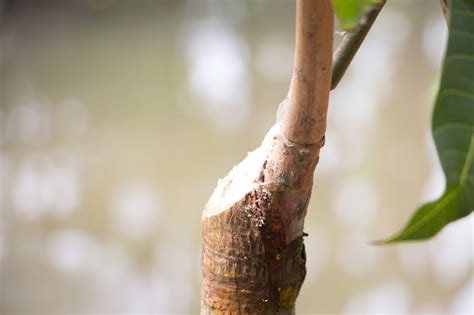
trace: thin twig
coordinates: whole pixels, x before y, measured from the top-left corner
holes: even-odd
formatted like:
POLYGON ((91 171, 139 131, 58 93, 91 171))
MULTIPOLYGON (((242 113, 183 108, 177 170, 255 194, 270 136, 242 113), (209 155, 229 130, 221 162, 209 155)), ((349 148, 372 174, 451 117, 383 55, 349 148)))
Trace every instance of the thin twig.
POLYGON ((440 2, 441 8, 446 22, 449 26, 449 9, 447 5, 446 0, 440 0, 440 2))
POLYGON ((333 55, 333 64, 332 75, 331 90, 335 88, 343 76, 348 67, 375 20, 385 4, 385 0, 384 0, 369 8, 361 18, 357 27, 350 31, 346 32, 341 42, 333 55))

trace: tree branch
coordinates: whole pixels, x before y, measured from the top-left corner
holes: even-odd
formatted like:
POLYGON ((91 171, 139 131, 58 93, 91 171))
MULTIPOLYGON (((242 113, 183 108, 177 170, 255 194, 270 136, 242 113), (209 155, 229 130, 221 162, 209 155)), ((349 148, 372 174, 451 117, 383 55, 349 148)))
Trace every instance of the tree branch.
POLYGON ((333 18, 334 14, 330 0, 298 0, 296 8, 296 43, 294 69, 287 99, 288 107, 282 121, 283 133, 288 140, 301 144, 316 144, 322 140, 326 127, 326 116, 330 85, 332 57, 333 27, 333 18))
POLYGON ((303 239, 304 222, 312 188, 314 170, 318 161, 320 148, 324 139, 331 75, 332 56, 333 14, 331 0, 297 0, 296 46, 294 71, 286 103, 288 107, 282 118, 268 132, 260 147, 253 151, 224 178, 218 184, 205 208, 202 218, 202 293, 201 314, 273 314, 286 315, 295 314, 295 303, 306 274, 306 258, 303 239))
POLYGON ((333 64, 332 75, 331 90, 335 88, 343 76, 348 67, 375 20, 385 4, 385 0, 376 4, 367 10, 360 20, 358 26, 353 30, 346 32, 341 42, 335 52, 333 58, 333 64))

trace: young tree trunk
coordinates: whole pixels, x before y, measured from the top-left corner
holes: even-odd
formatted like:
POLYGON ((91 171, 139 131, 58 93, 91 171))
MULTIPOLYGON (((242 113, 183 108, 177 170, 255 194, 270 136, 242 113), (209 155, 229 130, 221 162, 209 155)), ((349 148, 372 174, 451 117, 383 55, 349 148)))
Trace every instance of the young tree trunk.
POLYGON ((203 213, 202 286, 202 297, 201 314, 295 314, 295 302, 306 273, 303 237, 304 220, 311 192, 314 171, 324 139, 328 99, 331 82, 333 12, 330 0, 297 0, 296 17, 296 45, 294 71, 287 99, 280 105, 277 122, 266 135, 260 147, 251 153, 223 179, 218 184, 203 213))

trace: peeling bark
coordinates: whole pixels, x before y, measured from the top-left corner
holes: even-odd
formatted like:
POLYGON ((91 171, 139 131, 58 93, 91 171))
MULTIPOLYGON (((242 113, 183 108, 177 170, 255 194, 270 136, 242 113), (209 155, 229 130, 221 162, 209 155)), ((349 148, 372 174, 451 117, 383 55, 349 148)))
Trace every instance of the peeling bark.
POLYGON ((279 113, 281 117, 267 134, 261 146, 250 154, 223 179, 218 184, 203 213, 202 288, 201 314, 294 314, 296 299, 306 274, 303 235, 304 222, 313 182, 313 173, 319 158, 319 152, 324 143, 327 107, 331 77, 333 14, 330 0, 297 0, 297 34, 294 73, 287 100, 282 105, 279 113))

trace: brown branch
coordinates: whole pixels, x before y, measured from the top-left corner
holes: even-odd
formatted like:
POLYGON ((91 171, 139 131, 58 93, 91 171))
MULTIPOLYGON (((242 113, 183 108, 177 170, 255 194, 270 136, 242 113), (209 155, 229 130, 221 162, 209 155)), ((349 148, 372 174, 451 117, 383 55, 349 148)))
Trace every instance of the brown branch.
POLYGON ((288 96, 288 108, 282 122, 284 135, 291 141, 301 144, 314 144, 320 142, 326 129, 326 115, 331 77, 333 22, 333 10, 330 0, 298 0, 296 15, 296 44, 294 68, 288 96))
POLYGON ((294 314, 296 299, 306 274, 303 227, 312 187, 313 174, 324 138, 327 106, 331 75, 333 13, 330 0, 297 0, 296 54, 294 72, 288 97, 288 109, 281 120, 271 128, 260 147, 251 153, 224 178, 218 184, 203 213, 202 246, 202 302, 201 314, 294 314))

